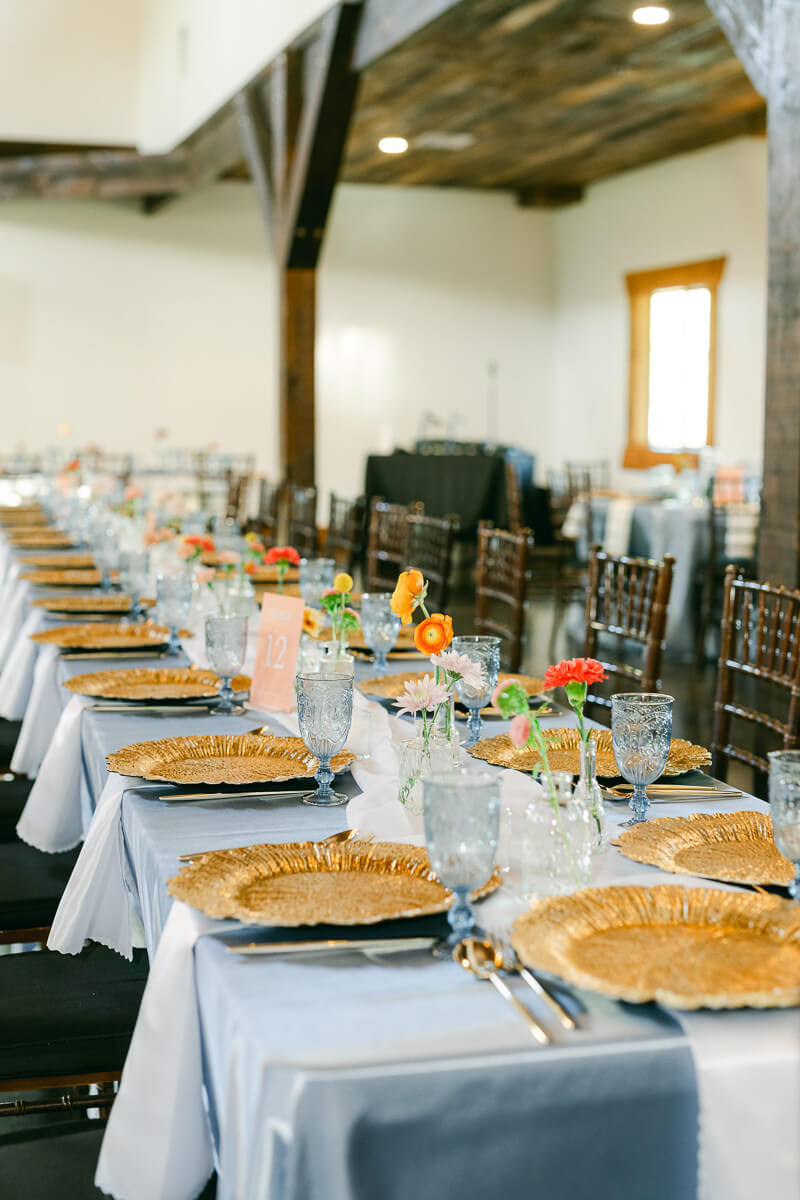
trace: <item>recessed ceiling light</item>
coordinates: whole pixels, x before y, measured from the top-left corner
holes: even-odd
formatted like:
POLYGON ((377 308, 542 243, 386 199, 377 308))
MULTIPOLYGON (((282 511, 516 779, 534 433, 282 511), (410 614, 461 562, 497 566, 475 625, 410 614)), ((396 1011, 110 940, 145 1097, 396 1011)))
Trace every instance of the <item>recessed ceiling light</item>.
POLYGON ((637 8, 633 11, 631 19, 637 24, 653 26, 667 23, 671 18, 672 14, 669 8, 659 5, 651 5, 637 8))
POLYGON ((379 150, 386 154, 400 154, 405 152, 408 148, 408 141, 402 137, 385 137, 379 140, 378 146, 379 150))

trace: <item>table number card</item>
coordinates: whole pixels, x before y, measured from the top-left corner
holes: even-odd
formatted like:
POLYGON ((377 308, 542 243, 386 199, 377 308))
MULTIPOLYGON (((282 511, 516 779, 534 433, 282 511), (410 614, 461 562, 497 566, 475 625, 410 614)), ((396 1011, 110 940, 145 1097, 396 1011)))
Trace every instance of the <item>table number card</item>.
POLYGON ((292 710, 295 705, 294 681, 305 605, 302 598, 266 592, 262 599, 258 642, 250 692, 250 704, 258 709, 292 710))

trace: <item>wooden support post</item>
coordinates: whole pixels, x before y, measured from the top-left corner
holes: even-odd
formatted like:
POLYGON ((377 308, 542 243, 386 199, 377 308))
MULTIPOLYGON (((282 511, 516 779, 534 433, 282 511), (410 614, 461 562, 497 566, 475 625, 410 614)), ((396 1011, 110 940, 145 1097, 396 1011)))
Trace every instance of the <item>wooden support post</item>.
POLYGON ((758 566, 760 579, 793 587, 800 587, 800 210, 797 203, 797 181, 800 176, 800 5, 797 0, 707 0, 755 86, 767 100, 769 155, 768 196, 768 312, 763 484, 758 566))
POLYGON ((323 16, 314 38, 283 53, 275 63, 269 80, 236 96, 236 108, 242 139, 276 255, 280 309, 280 452, 283 477, 296 484, 313 485, 315 481, 315 380, 316 270, 335 184, 337 180, 356 97, 358 76, 351 64, 362 8, 361 1, 346 0, 323 16))

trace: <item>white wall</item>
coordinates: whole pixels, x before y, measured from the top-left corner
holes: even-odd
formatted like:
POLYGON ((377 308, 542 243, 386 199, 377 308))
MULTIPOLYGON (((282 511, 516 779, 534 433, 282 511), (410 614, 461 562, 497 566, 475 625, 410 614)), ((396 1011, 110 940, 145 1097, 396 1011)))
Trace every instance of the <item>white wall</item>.
POLYGON ((628 375, 628 305, 624 274, 724 255, 728 259, 719 290, 716 404, 716 445, 727 460, 759 463, 762 455, 766 301, 766 140, 754 138, 737 140, 625 174, 590 188, 586 202, 561 211, 556 218, 556 324, 551 461, 555 466, 567 458, 609 458, 619 470, 627 433, 628 375))
POLYGON ((172 149, 277 55, 296 36, 315 21, 331 4, 331 0, 145 0, 141 59, 139 126, 139 147, 145 154, 172 149))
MULTIPOLYGON (((227 448, 256 450, 262 470, 277 475, 277 400, 275 275, 252 188, 229 182, 188 197, 146 220, 131 206, 48 202, 0 204, 0 387, 3 445, 36 448, 56 442, 59 424, 71 425, 71 440, 148 453, 156 427, 167 426, 176 444, 219 442, 227 448)), ((486 436, 487 361, 498 363, 497 436, 539 445, 547 426, 551 386, 552 216, 518 209, 506 196, 436 190, 344 186, 337 197, 321 269, 318 380, 318 456, 321 487, 355 495, 362 483, 364 455, 387 440, 412 441, 424 409, 456 414, 461 436, 486 436)))
POLYGON ((2 0, 0 7, 0 140, 135 145, 138 133, 139 46, 141 0, 2 0))

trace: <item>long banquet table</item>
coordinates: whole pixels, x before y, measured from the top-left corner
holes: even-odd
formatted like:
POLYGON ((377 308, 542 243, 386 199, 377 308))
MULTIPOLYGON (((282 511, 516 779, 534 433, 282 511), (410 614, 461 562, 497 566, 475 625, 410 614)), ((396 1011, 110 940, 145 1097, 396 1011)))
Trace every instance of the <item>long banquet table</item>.
MULTIPOLYGON (((675 1014, 655 1006, 621 1005, 587 993, 576 993, 579 1031, 571 1035, 558 1031, 527 992, 523 996, 547 1023, 554 1044, 541 1049, 495 993, 454 965, 419 954, 385 959, 247 960, 228 953, 227 943, 255 935, 232 922, 211 921, 170 898, 165 888, 184 851, 323 837, 347 826, 347 810, 311 808, 292 800, 229 800, 178 804, 158 801, 160 791, 132 780, 119 806, 123 853, 118 864, 152 961, 150 982, 104 1146, 98 1183, 121 1200, 191 1200, 215 1161, 221 1200, 371 1200, 404 1196, 482 1198, 489 1192, 572 1200, 585 1196, 623 1200, 734 1200, 755 1194, 768 1179, 772 1200, 789 1200, 796 1166, 779 1123, 768 1125, 754 1113, 737 1131, 737 1171, 725 1173, 732 1130, 751 1085, 769 1086, 776 1070, 797 1074, 796 1012, 675 1014), (169 1041, 162 1026, 175 1028, 175 1006, 181 1036, 169 1041)), ((52 805, 80 802, 87 831, 106 783, 105 754, 130 742, 197 733, 244 731, 265 724, 284 734, 279 714, 236 717, 106 714, 85 710, 81 715, 82 799, 53 790, 52 805)), ((626 882, 708 884, 634 864, 612 849, 596 860, 592 883, 626 882)), ((119 663, 97 657, 91 664, 60 659, 49 682, 52 703, 67 704, 66 677, 119 663)), ((493 909, 504 919, 501 893, 483 904, 486 924, 493 909)), ((669 805, 667 816, 718 807, 669 805)), ((612 826, 626 818, 624 806, 609 807, 612 826)), ((369 778, 368 762, 363 795, 386 784, 369 778)), ((96 906, 104 905, 104 887, 94 880, 96 906)), ((764 809, 760 801, 745 797, 740 807, 764 809)), ((360 788, 345 776, 344 788, 355 797, 360 788)), ((429 920, 410 924, 415 931, 432 928, 429 920)), ((561 713, 544 724, 572 723, 561 713)), ((358 665, 359 679, 374 668, 358 665)))

